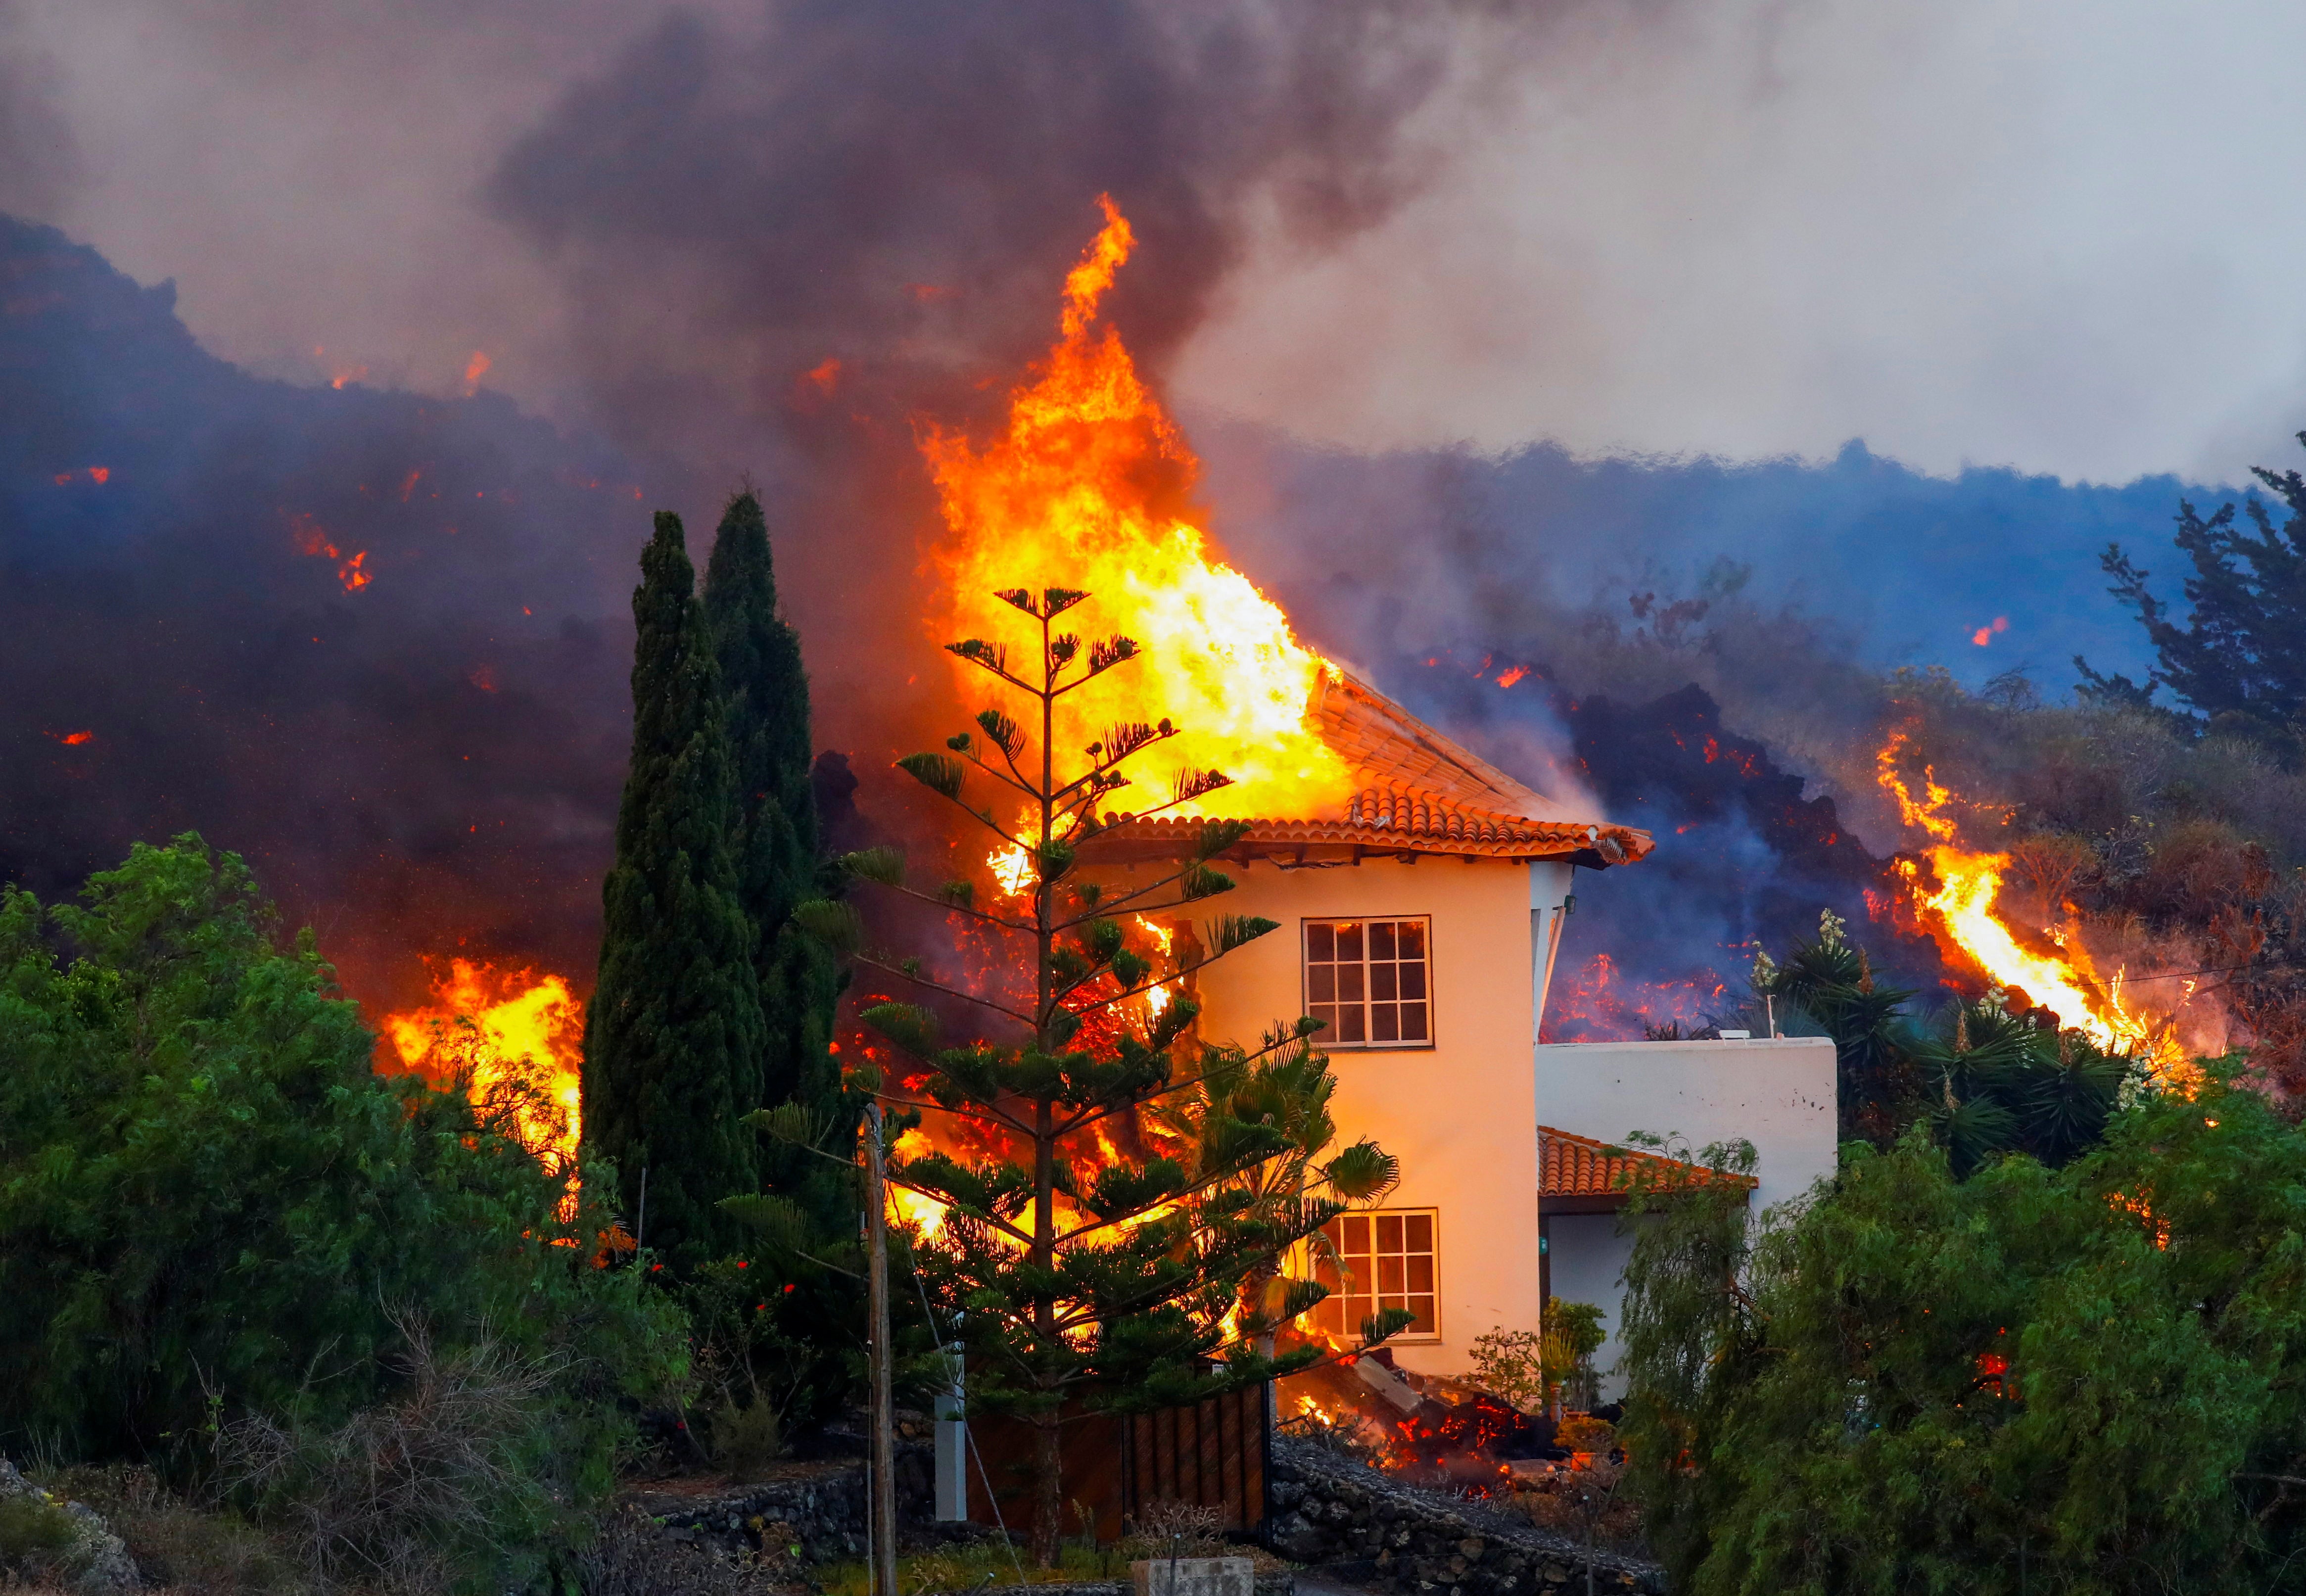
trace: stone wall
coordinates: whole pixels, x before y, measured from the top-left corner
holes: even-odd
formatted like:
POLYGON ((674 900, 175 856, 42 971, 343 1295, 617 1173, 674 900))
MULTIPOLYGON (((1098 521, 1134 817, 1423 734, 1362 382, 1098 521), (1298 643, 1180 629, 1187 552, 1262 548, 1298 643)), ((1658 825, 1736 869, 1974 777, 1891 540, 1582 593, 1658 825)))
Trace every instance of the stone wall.
MULTIPOLYGON (((853 1559, 863 1555, 867 1514, 864 1464, 859 1461, 784 1464, 768 1479, 756 1483, 645 1489, 628 1493, 628 1503, 656 1523, 662 1537, 734 1557, 755 1551, 791 1555, 808 1564, 853 1559)), ((908 1529, 927 1524, 933 1516, 933 1464, 928 1447, 900 1446, 896 1461, 897 1507, 901 1525, 908 1529)))
MULTIPOLYGON (((1273 1439, 1267 1538, 1276 1551, 1293 1560, 1329 1569, 1342 1580, 1395 1596, 1534 1596, 1585 1590, 1582 1548, 1525 1520, 1475 1501, 1405 1486, 1355 1461, 1313 1444, 1277 1436, 1273 1439)), ((1594 1590, 1663 1596, 1663 1575, 1654 1565, 1603 1552, 1595 1558, 1594 1590)))

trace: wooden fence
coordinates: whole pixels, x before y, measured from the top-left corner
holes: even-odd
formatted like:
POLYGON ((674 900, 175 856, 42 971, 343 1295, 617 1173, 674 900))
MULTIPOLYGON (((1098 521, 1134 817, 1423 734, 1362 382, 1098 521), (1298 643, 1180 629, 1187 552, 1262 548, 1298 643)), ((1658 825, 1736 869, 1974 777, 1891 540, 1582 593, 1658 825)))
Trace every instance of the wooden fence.
MULTIPOLYGON (((1118 1539, 1148 1505, 1176 1501, 1217 1508, 1228 1530, 1254 1531, 1265 1518, 1269 1412, 1267 1387, 1253 1387, 1192 1404, 1129 1416, 1068 1413, 1060 1442, 1067 1535, 1080 1535, 1087 1519, 1102 1542, 1118 1539)), ((969 1459, 968 1506, 972 1522, 999 1523, 1018 1534, 1029 1532, 1033 1513, 1029 1478, 1035 1438, 1029 1426, 1014 1421, 982 1415, 969 1421, 978 1455, 969 1459)))

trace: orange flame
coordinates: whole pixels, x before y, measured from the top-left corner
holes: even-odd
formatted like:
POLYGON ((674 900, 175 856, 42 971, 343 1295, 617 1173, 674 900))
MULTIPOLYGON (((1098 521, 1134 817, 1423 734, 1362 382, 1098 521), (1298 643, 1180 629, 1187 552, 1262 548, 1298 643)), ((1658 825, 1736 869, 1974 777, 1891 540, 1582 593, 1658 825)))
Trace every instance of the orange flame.
POLYGON ((1902 820, 1933 839, 1929 858, 1938 885, 1926 888, 1913 859, 1900 859, 1896 866, 1918 909, 2000 987, 2017 989, 2108 1051, 2132 1054, 2166 1071, 2183 1063, 2183 1052, 2165 1026, 2157 1025, 2122 1003, 2123 969, 2104 981, 2070 930, 2054 934, 2058 952, 2049 955, 2022 946, 1994 909, 2010 859, 2006 853, 1975 852, 1960 846, 1956 824, 1948 810, 1956 795, 1935 780, 1934 767, 1924 767, 1921 797, 1917 798, 1898 767, 1909 740, 1903 730, 1893 732, 1876 756, 1877 781, 1897 804, 1902 820))
MULTIPOLYGON (((1134 244, 1130 225, 1108 198, 1099 198, 1106 223, 1065 283, 1059 340, 1026 384, 1012 391, 1006 429, 979 449, 961 435, 925 424, 922 446, 938 488, 949 537, 935 554, 944 611, 929 618, 939 642, 974 635, 996 639, 1015 636, 1017 617, 991 595, 998 589, 1056 585, 1086 590, 1101 601, 1095 621, 1133 636, 1146 649, 1141 662, 1109 673, 1059 702, 1055 735, 1060 753, 1080 750, 1116 721, 1174 718, 1183 732, 1166 750, 1179 767, 1221 769, 1237 783, 1171 812, 1221 816, 1311 817, 1340 810, 1353 792, 1347 769, 1310 719, 1328 662, 1296 641, 1285 613, 1240 572, 1216 558, 1190 496, 1200 465, 1097 307, 1134 244)), ((971 699, 984 686, 977 669, 957 659, 952 663, 971 699)))
POLYGON ((464 390, 468 397, 476 393, 483 379, 491 368, 493 362, 484 351, 475 350, 469 358, 464 375, 464 390))
POLYGON ((517 1114, 522 1139, 533 1151, 573 1164, 580 1131, 583 1006, 560 976, 454 959, 444 974, 434 973, 431 1005, 386 1014, 380 1026, 406 1069, 436 1077, 469 1063, 475 1100, 517 1078, 536 1077, 549 1102, 525 1105, 517 1114))

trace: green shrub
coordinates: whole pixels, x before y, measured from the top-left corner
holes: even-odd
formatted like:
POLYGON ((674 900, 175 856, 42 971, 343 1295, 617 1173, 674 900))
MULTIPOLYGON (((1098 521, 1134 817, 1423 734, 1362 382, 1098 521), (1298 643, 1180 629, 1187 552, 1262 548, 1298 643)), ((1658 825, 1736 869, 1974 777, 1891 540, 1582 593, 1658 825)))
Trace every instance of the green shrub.
POLYGON ((36 1493, 27 1492, 0 1499, 0 1566, 13 1574, 37 1576, 65 1570, 78 1536, 75 1522, 60 1506, 36 1493))
MULTIPOLYGON (((2112 1116, 2104 1144, 2056 1170, 2022 1155, 1991 1160, 1964 1181, 1919 1128, 1886 1154, 1856 1147, 1807 1202, 1750 1225, 1741 1193, 1727 1182, 1694 1183, 1658 1200, 1627 1266, 1625 1439, 1653 1539, 1678 1592, 1701 1596, 1751 1592, 2145 1592, 2285 1589, 2306 1545, 2306 1514, 2290 1482, 2306 1472, 2306 1134, 2235 1080, 2233 1063, 2216 1065, 2197 1096, 2155 1096, 2112 1116)), ((1751 1148, 1708 1150, 1725 1173, 1751 1166, 1751 1148)))
MULTIPOLYGON (((466 1355, 551 1372, 515 1444, 524 1478, 572 1506, 604 1495, 638 1404, 660 1399, 687 1377, 679 1310, 634 1271, 594 1268, 595 1240, 608 1222, 589 1196, 564 1213, 565 1177, 521 1144, 518 1086, 483 1102, 372 1069, 374 1043, 306 933, 286 943, 242 861, 186 836, 90 878, 83 907, 45 909, 23 891, 0 892, 0 1444, 31 1439, 69 1458, 152 1457, 182 1477, 202 1467, 219 1428, 259 1419, 304 1443, 399 1410, 421 1393, 410 1326, 436 1362, 466 1355)), ((554 1520, 514 1491, 492 1499, 491 1558, 519 1564, 554 1520)), ((585 1192, 606 1188, 606 1171, 585 1170, 585 1192)))
POLYGON ((778 1413, 766 1400, 757 1400, 743 1407, 726 1400, 713 1413, 710 1424, 711 1452, 713 1462, 736 1481, 753 1480, 781 1455, 782 1444, 778 1413))
POLYGON ((1507 1330, 1499 1327, 1476 1338, 1471 1350, 1473 1382, 1482 1389, 1533 1413, 1546 1404, 1548 1393, 1542 1338, 1536 1332, 1507 1330))

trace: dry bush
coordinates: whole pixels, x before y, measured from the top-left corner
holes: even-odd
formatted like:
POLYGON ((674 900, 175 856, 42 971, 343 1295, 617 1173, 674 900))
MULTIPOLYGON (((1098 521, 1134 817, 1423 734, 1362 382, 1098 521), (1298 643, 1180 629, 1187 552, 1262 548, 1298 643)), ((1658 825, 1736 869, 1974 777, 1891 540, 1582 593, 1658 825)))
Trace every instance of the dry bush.
POLYGON ((2010 848, 2012 883, 2032 893, 2037 902, 2037 917, 2044 925, 2063 918, 2080 891, 2095 881, 2101 869, 2099 855, 2088 838, 2069 832, 2040 832, 2023 838, 2010 848))
POLYGON ((1598 1456, 1586 1470, 1563 1469, 1542 1489, 1516 1492, 1516 1504, 1535 1525, 1594 1549, 1643 1557, 1651 1555, 1644 1538, 1643 1522, 1638 1505, 1619 1491, 1624 1464, 1612 1459, 1598 1456))
POLYGON ((520 1448, 542 1424, 545 1398, 558 1369, 519 1360, 490 1337, 453 1353, 440 1353, 422 1322, 402 1318, 404 1393, 397 1400, 363 1411, 332 1430, 316 1432, 255 1415, 224 1427, 217 1444, 223 1487, 269 1506, 283 1518, 309 1575, 324 1589, 354 1583, 407 1594, 441 1590, 474 1565, 504 1562, 539 1515, 541 1485, 521 1464, 520 1448))
POLYGON ((1230 1549, 1224 1535, 1224 1514, 1218 1508, 1175 1500, 1158 1500, 1147 1504, 1134 1519, 1133 1533, 1123 1539, 1123 1549, 1130 1558, 1191 1558, 1221 1556, 1230 1549))
POLYGON ((203 1506, 169 1490, 149 1468, 116 1465, 66 1469, 46 1481, 52 1491, 85 1503, 102 1516, 152 1583, 186 1596, 281 1596, 303 1586, 292 1558, 274 1540, 224 1506, 203 1506))

